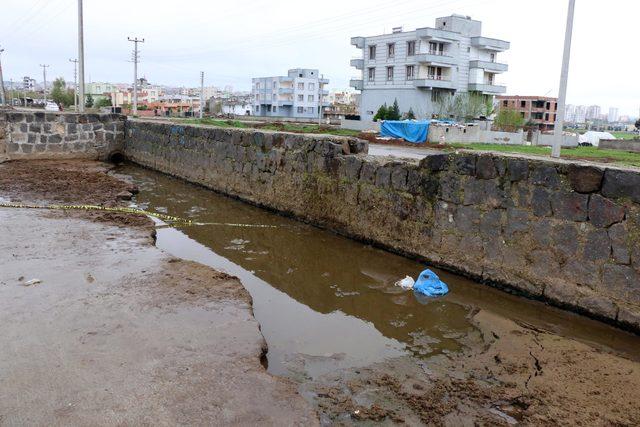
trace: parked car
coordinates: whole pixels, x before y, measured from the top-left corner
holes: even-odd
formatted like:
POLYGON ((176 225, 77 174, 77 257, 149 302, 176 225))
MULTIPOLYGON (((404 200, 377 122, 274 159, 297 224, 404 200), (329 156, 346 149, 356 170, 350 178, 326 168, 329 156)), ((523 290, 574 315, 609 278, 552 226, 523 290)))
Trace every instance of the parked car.
POLYGON ((60 109, 58 105, 54 102, 48 101, 45 105, 45 111, 56 111, 54 112, 60 111, 60 109))

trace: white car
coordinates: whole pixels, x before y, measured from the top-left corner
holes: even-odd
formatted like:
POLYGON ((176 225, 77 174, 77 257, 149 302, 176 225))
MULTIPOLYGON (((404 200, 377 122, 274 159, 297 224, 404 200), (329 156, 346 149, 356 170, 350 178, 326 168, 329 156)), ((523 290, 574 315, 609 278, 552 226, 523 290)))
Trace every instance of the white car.
POLYGON ((53 102, 48 101, 45 105, 45 111, 56 111, 54 112, 60 111, 60 110, 57 104, 53 102))

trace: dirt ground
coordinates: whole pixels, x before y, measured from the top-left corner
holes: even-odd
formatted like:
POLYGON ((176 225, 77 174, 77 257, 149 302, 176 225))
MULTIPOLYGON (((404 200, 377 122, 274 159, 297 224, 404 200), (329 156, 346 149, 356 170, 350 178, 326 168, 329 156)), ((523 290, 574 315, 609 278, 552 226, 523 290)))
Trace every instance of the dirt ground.
POLYGON ((394 423, 441 425, 567 425, 640 426, 640 370, 638 362, 526 325, 521 325, 481 310, 472 317, 479 330, 478 336, 468 336, 468 349, 461 354, 434 357, 419 364, 408 358, 396 359, 362 369, 331 374, 303 386, 303 394, 316 401, 323 423, 350 424, 355 420, 394 423))
MULTIPOLYGON (((154 246, 153 223, 144 216, 132 220, 130 215, 106 215, 101 212, 0 208, 0 322, 4 331, 0 336, 0 425, 317 425, 317 415, 289 381, 269 375, 260 362, 266 345, 252 312, 250 296, 237 279, 195 263, 171 258, 154 246)), ((29 203, 82 203, 116 205, 123 191, 136 191, 129 185, 104 174, 108 166, 90 162, 39 162, 0 163, 0 197, 7 201, 29 203)))

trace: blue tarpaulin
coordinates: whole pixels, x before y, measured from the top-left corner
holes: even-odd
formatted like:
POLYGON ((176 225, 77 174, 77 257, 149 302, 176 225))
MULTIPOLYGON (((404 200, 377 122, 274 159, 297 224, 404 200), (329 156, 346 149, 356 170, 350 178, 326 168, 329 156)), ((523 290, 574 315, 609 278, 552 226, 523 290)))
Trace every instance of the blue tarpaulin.
POLYGON ((415 292, 426 296, 433 297, 445 295, 449 292, 448 286, 443 282, 439 278, 433 271, 426 269, 420 275, 413 288, 415 292))
POLYGON ((409 142, 418 143, 424 143, 427 139, 428 132, 430 121, 411 121, 407 120, 405 121, 382 121, 381 126, 380 134, 384 137, 401 138, 409 142))

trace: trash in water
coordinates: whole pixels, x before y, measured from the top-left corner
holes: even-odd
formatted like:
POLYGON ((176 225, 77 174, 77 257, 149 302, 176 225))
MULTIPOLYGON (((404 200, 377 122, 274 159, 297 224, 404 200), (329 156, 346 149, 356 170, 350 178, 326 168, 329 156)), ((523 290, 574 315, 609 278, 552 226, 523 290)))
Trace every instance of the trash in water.
POLYGON ((413 288, 415 292, 428 296, 433 297, 446 295, 449 291, 448 286, 443 282, 439 278, 433 271, 426 269, 420 275, 413 288))
POLYGON ((405 278, 396 282, 395 285, 400 287, 404 289, 413 289, 415 282, 413 278, 409 276, 406 276, 405 278))
POLYGON ((22 284, 25 286, 29 286, 36 285, 41 283, 43 282, 39 279, 32 279, 22 284))

